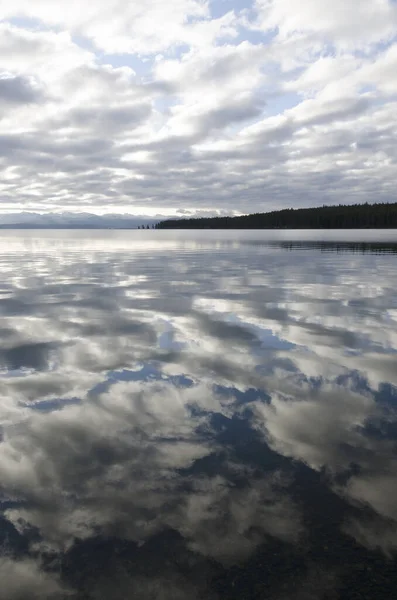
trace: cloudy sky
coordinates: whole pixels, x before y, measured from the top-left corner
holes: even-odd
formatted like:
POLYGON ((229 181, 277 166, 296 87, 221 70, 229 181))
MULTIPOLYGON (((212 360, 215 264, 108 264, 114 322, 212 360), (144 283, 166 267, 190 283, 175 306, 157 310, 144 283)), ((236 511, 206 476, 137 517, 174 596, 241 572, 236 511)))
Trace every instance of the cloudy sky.
POLYGON ((0 0, 0 213, 70 211, 126 213, 149 216, 194 214, 198 211, 249 212, 328 203, 395 200, 397 147, 397 4, 395 0, 300 0, 224 0, 147 0, 142 3, 117 0, 35 0, 0 0))

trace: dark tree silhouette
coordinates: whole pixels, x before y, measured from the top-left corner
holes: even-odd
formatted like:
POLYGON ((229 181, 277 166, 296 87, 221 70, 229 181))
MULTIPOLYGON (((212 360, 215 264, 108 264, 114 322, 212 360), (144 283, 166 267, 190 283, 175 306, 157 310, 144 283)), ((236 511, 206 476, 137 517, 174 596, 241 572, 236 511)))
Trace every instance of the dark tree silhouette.
POLYGON ((160 222, 155 227, 159 229, 278 229, 282 228, 291 229, 351 229, 374 228, 397 228, 397 203, 380 203, 366 204, 328 206, 300 209, 287 209, 265 213, 257 213, 234 217, 195 218, 189 219, 173 219, 160 222))

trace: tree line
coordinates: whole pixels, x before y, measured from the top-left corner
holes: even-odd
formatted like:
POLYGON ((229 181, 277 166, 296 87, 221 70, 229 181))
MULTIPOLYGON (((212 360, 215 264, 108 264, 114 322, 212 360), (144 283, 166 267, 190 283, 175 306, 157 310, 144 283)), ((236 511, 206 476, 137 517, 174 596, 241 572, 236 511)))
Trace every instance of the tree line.
POLYGON ((264 213, 256 213, 232 217, 214 217, 179 219, 172 219, 160 222, 154 228, 159 229, 303 229, 352 229, 375 228, 397 228, 397 202, 395 203, 385 203, 326 206, 311 208, 292 209, 292 208, 264 213))

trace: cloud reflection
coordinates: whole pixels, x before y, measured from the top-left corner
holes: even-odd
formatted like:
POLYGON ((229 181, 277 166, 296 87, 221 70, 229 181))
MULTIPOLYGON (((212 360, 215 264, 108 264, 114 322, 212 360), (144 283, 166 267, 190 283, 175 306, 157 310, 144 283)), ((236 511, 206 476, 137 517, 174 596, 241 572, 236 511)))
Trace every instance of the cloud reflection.
MULTIPOLYGON (((264 551, 304 557, 309 574, 321 572, 318 594, 330 593, 337 581, 308 564, 313 532, 308 521, 309 492, 301 495, 301 478, 311 471, 312 485, 327 489, 339 511, 335 526, 345 545, 357 540, 364 549, 380 547, 390 555, 397 544, 397 514, 392 501, 397 491, 394 431, 397 341, 396 267, 393 255, 341 253, 338 259, 313 247, 294 252, 275 245, 253 244, 168 243, 167 249, 148 232, 148 244, 141 247, 125 236, 80 241, 75 234, 54 244, 53 239, 13 240, 9 250, 2 248, 1 261, 5 269, 0 305, 3 332, 0 353, 0 428, 0 496, 4 517, 11 528, 0 568, 12 573, 7 599, 24 598, 24 579, 33 591, 37 575, 43 597, 57 598, 70 592, 89 598, 105 597, 117 570, 121 578, 119 598, 132 591, 137 598, 222 597, 215 583, 234 565, 250 567, 264 551), (100 577, 89 574, 103 544, 114 562, 104 564, 100 577), (145 556, 160 563, 155 575, 141 566, 135 572, 127 565, 145 556), (166 569, 161 548, 165 542, 174 553, 166 569), (78 582, 74 566, 80 556, 87 556, 78 582), (190 576, 177 567, 184 554, 190 576), (21 539, 27 541, 23 556, 17 549, 21 539), (194 580, 195 564, 203 575, 194 580), (122 539, 128 550, 116 550, 122 539)), ((303 591, 316 577, 301 579, 303 591)), ((276 586, 273 598, 285 597, 276 586)), ((236 582, 233 598, 242 592, 236 582)))

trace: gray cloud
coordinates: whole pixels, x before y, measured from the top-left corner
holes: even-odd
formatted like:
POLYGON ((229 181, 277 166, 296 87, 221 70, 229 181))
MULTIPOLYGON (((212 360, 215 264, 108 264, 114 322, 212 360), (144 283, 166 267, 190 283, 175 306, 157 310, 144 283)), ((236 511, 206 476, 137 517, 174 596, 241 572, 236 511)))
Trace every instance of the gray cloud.
POLYGON ((131 107, 123 107, 107 108, 91 106, 88 108, 79 108, 70 113, 68 121, 71 124, 90 128, 95 127, 105 130, 109 128, 112 132, 120 128, 128 128, 128 130, 141 124, 150 116, 151 110, 150 105, 143 105, 134 105, 131 107))
POLYGON ((0 102, 13 105, 35 103, 39 102, 42 98, 41 90, 37 88, 29 78, 21 76, 4 76, 0 76, 0 102))
POLYGON ((10 558, 4 557, 0 557, 0 575, 3 582, 0 592, 0 600, 24 600, 29 597, 35 600, 64 600, 71 596, 62 586, 56 578, 42 572, 39 564, 33 560, 29 559, 15 561, 10 558))
MULTIPOLYGON (((9 208, 16 202, 27 210, 99 210, 111 207, 114 212, 155 212, 186 210, 195 212, 216 210, 250 212, 288 206, 302 206, 346 202, 394 200, 396 151, 394 141, 397 129, 390 76, 394 68, 394 46, 391 42, 375 53, 368 52, 359 61, 353 49, 345 49, 346 55, 331 54, 327 35, 313 7, 306 6, 312 26, 297 40, 282 5, 279 15, 290 37, 260 35, 258 44, 253 41, 251 30, 265 28, 261 2, 254 7, 249 22, 237 9, 218 21, 210 18, 182 25, 177 49, 168 38, 162 53, 151 57, 97 54, 79 45, 69 34, 37 29, 33 31, 3 23, 0 37, 1 55, 9 57, 0 64, 3 73, 13 74, 0 80, 0 99, 5 107, 0 144, 2 179, 0 190, 1 206, 9 208), (223 44, 217 44, 218 35, 227 29, 229 37, 223 44), (308 44, 315 42, 315 51, 309 52, 308 44)), ((382 37, 394 20, 377 20, 374 35, 382 37)), ((86 35, 101 46, 98 22, 86 35)), ((140 21, 155 8, 150 4, 130 22, 140 21)), ((368 23, 368 5, 361 6, 363 22, 368 23)), ((75 15, 68 26, 72 32, 81 15, 75 15)), ((140 45, 148 43, 147 34, 139 33, 140 45)), ((338 43, 336 20, 331 28, 338 43)), ((361 38, 351 37, 361 50, 361 38)), ((121 23, 113 19, 114 26, 124 31, 121 23)), ((22 14, 27 6, 20 0, 22 14)), ((156 30, 156 45, 161 32, 156 30)))

